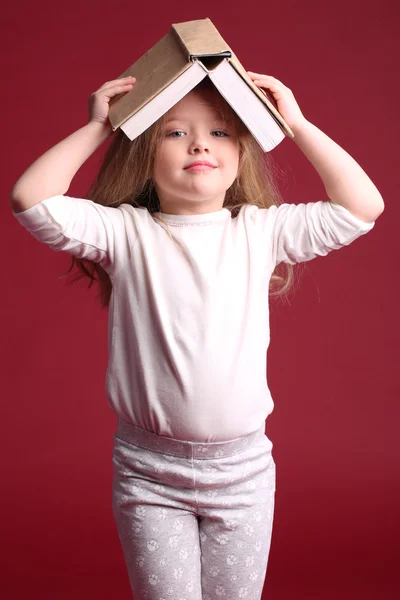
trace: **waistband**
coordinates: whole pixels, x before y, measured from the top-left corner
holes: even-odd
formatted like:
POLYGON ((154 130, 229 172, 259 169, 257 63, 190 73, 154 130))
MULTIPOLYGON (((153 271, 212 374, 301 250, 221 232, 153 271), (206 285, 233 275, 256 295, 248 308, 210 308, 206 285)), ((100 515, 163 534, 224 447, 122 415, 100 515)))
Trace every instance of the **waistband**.
POLYGON ((127 442, 156 452, 168 454, 186 458, 190 458, 205 459, 225 457, 234 455, 246 449, 265 436, 265 429, 264 425, 256 431, 241 437, 232 440, 213 442, 197 442, 186 440, 181 440, 157 434, 141 428, 118 417, 117 431, 114 438, 119 438, 127 442))

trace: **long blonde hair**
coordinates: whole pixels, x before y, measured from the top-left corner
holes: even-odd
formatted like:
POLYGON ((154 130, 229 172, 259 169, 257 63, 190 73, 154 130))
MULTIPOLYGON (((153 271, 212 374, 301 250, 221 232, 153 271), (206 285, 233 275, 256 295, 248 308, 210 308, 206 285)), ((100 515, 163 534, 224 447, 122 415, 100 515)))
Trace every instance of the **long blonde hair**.
MULTIPOLYGON (((125 202, 135 207, 146 207, 150 213, 162 212, 152 177, 154 161, 158 142, 161 138, 161 131, 164 117, 162 117, 131 142, 120 128, 116 133, 106 152, 100 169, 93 183, 84 197, 104 206, 117 207, 125 202)), ((239 167, 236 179, 226 192, 223 207, 229 209, 233 219, 243 205, 250 204, 265 208, 282 203, 276 180, 278 170, 273 163, 270 153, 265 153, 233 110, 217 91, 207 76, 195 89, 207 93, 210 104, 219 111, 226 120, 234 124, 239 139, 239 167)), ((83 277, 89 277, 89 289, 97 278, 100 290, 98 298, 103 309, 109 307, 112 289, 112 283, 106 271, 96 262, 72 256, 70 268, 61 278, 66 277, 76 264, 78 271, 71 283, 83 277)), ((281 262, 273 271, 270 282, 269 295, 286 299, 294 281, 294 273, 292 264, 281 262)), ((153 216, 186 254, 185 248, 171 233, 167 223, 155 215, 153 216)))

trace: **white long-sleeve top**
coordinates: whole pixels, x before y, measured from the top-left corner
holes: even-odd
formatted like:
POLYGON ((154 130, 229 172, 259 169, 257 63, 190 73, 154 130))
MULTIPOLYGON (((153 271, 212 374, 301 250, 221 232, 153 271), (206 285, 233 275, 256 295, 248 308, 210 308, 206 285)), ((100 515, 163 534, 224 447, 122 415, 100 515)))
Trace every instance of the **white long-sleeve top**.
POLYGON ((13 214, 34 237, 56 251, 64 251, 79 257, 98 262, 108 274, 113 285, 109 310, 108 333, 108 364, 106 376, 106 395, 111 407, 119 417, 157 434, 185 440, 209 442, 230 440, 260 429, 274 406, 266 378, 267 351, 270 339, 268 296, 270 277, 276 265, 282 261, 293 264, 309 260, 345 246, 372 229, 375 223, 367 223, 357 218, 345 208, 330 201, 320 201, 303 204, 283 204, 266 209, 251 205, 243 206, 235 219, 227 208, 207 214, 177 216, 156 212, 167 222, 171 232, 186 248, 189 259, 146 208, 135 208, 125 203, 116 208, 103 206, 86 199, 58 195, 47 199, 22 212, 13 214))

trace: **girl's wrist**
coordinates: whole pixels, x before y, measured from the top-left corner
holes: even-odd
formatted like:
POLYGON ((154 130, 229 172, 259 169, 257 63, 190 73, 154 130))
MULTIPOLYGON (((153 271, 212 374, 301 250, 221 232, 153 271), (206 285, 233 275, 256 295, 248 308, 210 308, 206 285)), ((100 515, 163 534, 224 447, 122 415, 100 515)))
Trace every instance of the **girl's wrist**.
POLYGON ((291 128, 295 136, 295 137, 308 128, 311 124, 305 117, 304 119, 299 121, 294 124, 291 125, 291 128))
POLYGON ((113 132, 112 128, 109 122, 103 123, 94 120, 90 120, 87 124, 86 127, 90 132, 99 137, 100 140, 103 141, 109 137, 113 132))

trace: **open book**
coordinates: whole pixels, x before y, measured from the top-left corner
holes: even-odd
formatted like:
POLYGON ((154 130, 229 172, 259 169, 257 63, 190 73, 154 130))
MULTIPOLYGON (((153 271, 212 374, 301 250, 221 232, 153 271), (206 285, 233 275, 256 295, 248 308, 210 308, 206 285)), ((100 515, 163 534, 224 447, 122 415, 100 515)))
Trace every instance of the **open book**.
POLYGON ((129 139, 133 140, 150 126, 188 93, 207 75, 249 130, 265 152, 270 151, 287 136, 293 138, 294 134, 278 111, 273 97, 255 85, 246 71, 210 20, 206 18, 172 25, 170 32, 117 78, 132 76, 137 79, 131 91, 113 97, 109 104, 109 118, 113 131, 120 127, 129 139))

